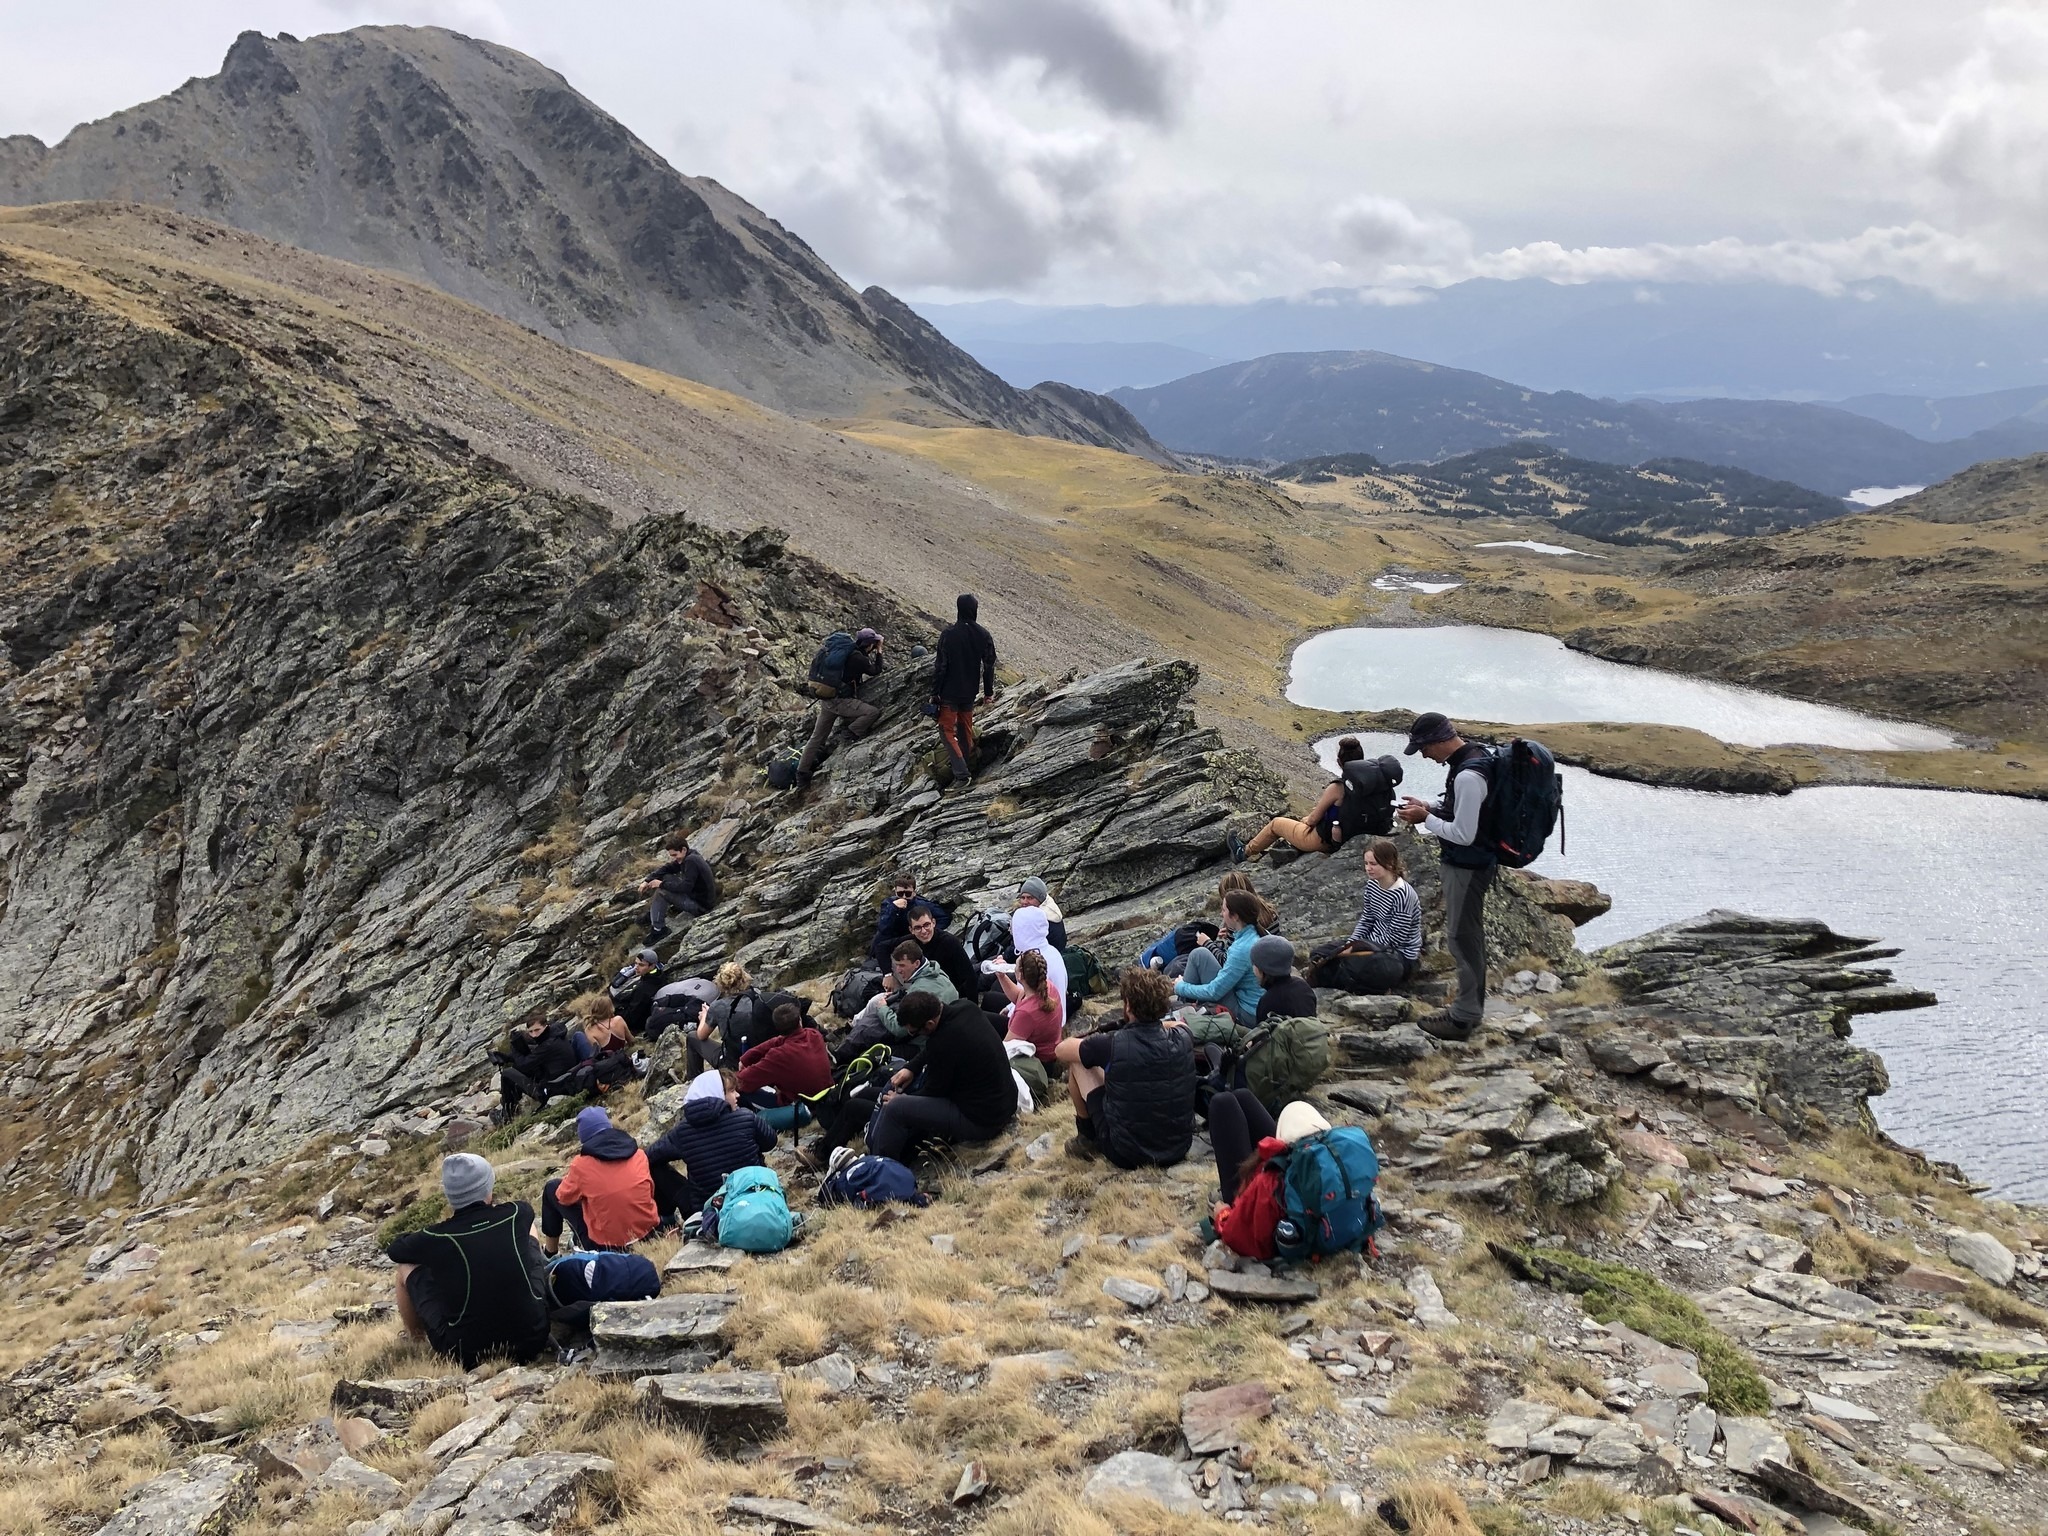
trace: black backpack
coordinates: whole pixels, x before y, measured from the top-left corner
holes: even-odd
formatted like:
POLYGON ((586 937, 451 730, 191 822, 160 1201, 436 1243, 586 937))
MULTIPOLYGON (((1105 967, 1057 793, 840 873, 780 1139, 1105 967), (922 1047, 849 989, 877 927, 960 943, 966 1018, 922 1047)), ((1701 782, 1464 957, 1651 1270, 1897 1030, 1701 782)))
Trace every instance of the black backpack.
POLYGON ((1536 741, 1514 738, 1505 746, 1488 749, 1485 757, 1462 766, 1479 766, 1487 775, 1489 786, 1481 815, 1478 844, 1491 852, 1499 865, 1522 869, 1542 855, 1549 834, 1560 827, 1563 815, 1563 779, 1549 750, 1536 741))
POLYGON ((809 668, 805 687, 808 692, 821 699, 833 699, 845 695, 845 676, 847 663, 856 647, 856 636, 844 631, 837 631, 828 636, 814 656, 809 668))
POLYGON ((1345 838, 1391 835, 1394 822, 1394 789, 1403 779, 1402 766, 1394 756, 1383 756, 1377 759, 1361 759, 1345 764, 1340 774, 1344 789, 1338 817, 1345 838))
POLYGON ((869 1000, 883 991, 883 975, 881 971, 861 966, 856 966, 846 972, 831 994, 830 1001, 833 1012, 843 1021, 850 1021, 869 1000))

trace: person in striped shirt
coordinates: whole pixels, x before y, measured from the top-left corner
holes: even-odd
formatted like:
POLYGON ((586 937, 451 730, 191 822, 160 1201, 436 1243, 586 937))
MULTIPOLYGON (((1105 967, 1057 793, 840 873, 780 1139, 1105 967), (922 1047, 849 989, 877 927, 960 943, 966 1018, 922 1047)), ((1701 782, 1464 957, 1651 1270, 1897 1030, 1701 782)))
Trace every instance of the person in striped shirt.
POLYGON ((1338 950, 1319 961, 1310 978, 1315 985, 1356 993, 1387 993, 1407 985, 1421 953, 1423 926, 1420 899, 1404 877, 1400 851, 1392 839, 1376 838, 1369 843, 1362 859, 1367 877, 1359 920, 1349 940, 1338 950))

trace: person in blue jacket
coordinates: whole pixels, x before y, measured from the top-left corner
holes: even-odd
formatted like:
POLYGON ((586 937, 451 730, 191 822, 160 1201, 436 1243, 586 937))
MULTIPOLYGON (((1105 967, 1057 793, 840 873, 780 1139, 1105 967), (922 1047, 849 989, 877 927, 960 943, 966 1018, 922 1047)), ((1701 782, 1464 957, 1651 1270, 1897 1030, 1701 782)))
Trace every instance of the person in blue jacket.
POLYGON ((1185 1002, 1220 1004, 1227 1008, 1238 1025, 1249 1030, 1256 1022, 1258 1006, 1264 990, 1252 961, 1251 948, 1264 933, 1260 925, 1262 904, 1256 895, 1234 890, 1225 896, 1221 927, 1229 945, 1220 963, 1213 953, 1214 946, 1205 946, 1193 954, 1181 979, 1175 983, 1175 997, 1185 1002))
POLYGON ((908 874, 900 874, 893 882, 890 895, 881 902, 878 911, 875 934, 869 953, 871 968, 887 971, 895 946, 911 936, 909 923, 918 910, 927 910, 933 913, 937 929, 942 932, 949 927, 951 918, 947 910, 929 898, 919 895, 915 878, 908 874))
POLYGON ((694 1216, 721 1187, 728 1172, 763 1162, 762 1154, 775 1145, 776 1135, 754 1110, 740 1107, 736 1076, 713 1069, 700 1073, 687 1088, 681 1117, 663 1137, 645 1149, 649 1164, 662 1171, 679 1161, 685 1166, 679 1180, 655 1178, 664 1221, 694 1216))

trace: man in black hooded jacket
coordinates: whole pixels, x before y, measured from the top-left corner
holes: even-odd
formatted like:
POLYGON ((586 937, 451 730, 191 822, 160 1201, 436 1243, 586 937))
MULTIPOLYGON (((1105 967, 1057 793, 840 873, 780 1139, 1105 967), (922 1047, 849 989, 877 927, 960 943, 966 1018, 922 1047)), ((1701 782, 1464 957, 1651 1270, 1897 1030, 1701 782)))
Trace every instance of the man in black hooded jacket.
POLYGON ((517 1116, 522 1098, 529 1097, 544 1106, 557 1080, 577 1068, 578 1056, 565 1019, 548 1020, 542 1011, 512 1027, 506 1052, 489 1052, 490 1060, 500 1068, 501 1101, 498 1113, 500 1124, 517 1116))
POLYGON ((956 601, 956 622, 940 633, 935 652, 933 695, 939 729, 951 760, 954 783, 969 783, 974 749, 973 711, 977 701, 986 705, 994 700, 996 655, 993 637, 978 622, 978 599, 972 594, 961 594, 956 601))

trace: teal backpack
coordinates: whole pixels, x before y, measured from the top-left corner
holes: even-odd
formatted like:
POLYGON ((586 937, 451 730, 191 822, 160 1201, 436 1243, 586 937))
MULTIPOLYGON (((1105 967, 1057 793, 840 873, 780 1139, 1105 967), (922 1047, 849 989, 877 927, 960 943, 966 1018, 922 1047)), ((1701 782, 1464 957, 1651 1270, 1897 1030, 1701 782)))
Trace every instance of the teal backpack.
POLYGON ((1368 1135, 1358 1127, 1340 1127, 1302 1138, 1289 1150, 1283 1184, 1285 1216, 1276 1233, 1276 1252, 1282 1260, 1297 1261, 1355 1250, 1373 1254, 1372 1235, 1384 1222, 1374 1191, 1380 1166, 1368 1135))
POLYGON ((729 1172, 718 1194, 707 1208, 707 1218, 715 1208, 715 1239, 720 1246, 756 1253, 776 1253, 786 1248, 796 1233, 796 1223, 788 1207, 777 1175, 765 1166, 754 1165, 729 1172))

